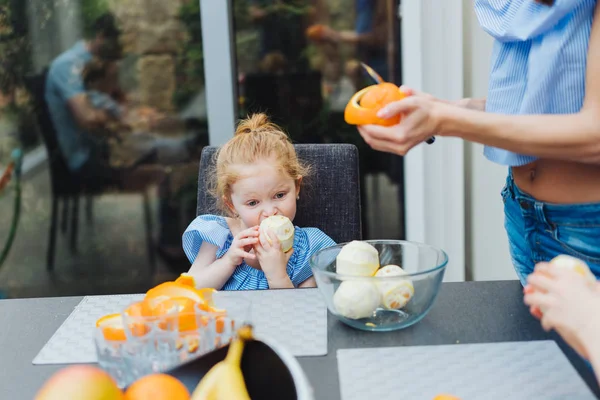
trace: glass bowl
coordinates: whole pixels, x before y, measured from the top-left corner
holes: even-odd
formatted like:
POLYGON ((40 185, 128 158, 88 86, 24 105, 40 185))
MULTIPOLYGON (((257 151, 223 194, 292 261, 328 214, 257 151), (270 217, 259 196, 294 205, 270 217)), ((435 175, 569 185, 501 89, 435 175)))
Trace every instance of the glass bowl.
POLYGON ((369 331, 389 331, 403 329, 420 321, 428 312, 434 303, 442 282, 448 260, 447 254, 442 250, 426 244, 397 240, 365 240, 378 250, 380 269, 391 264, 401 267, 405 274, 392 276, 356 276, 336 273, 336 257, 346 243, 322 249, 313 255, 309 261, 319 290, 323 296, 329 311, 342 322, 354 328, 369 331))

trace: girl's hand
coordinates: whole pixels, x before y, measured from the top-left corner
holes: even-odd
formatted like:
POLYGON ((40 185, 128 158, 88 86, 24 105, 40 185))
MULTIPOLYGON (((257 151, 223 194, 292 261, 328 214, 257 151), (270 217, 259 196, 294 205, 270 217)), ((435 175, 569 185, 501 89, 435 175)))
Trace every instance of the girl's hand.
POLYGON ((541 317, 542 328, 547 331, 553 329, 584 358, 588 358, 591 341, 596 340, 600 335, 600 324, 595 315, 600 306, 600 284, 591 285, 579 275, 571 271, 553 267, 547 263, 541 263, 536 266, 534 273, 528 277, 528 284, 525 290, 524 302, 532 308, 532 314, 536 308, 543 310, 541 317))
POLYGON ((258 237, 259 235, 258 226, 249 228, 238 233, 235 237, 230 247, 225 256, 231 264, 236 266, 241 264, 244 259, 256 259, 256 256, 250 252, 254 245, 258 243, 258 237))
POLYGON ((287 265, 291 256, 293 253, 293 248, 286 253, 283 253, 280 242, 276 236, 272 231, 268 230, 266 231, 260 231, 259 238, 259 242, 254 246, 255 252, 257 256, 262 270, 265 274, 268 280, 274 282, 279 282, 289 280, 287 273, 287 265))

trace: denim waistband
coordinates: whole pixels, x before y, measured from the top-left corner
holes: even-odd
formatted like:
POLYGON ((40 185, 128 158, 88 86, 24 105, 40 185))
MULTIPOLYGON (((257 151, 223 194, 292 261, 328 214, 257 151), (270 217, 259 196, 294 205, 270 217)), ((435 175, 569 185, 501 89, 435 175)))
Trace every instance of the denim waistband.
POLYGON ((530 195, 520 190, 515 183, 510 168, 506 183, 505 190, 507 195, 518 202, 524 215, 535 218, 543 222, 567 225, 572 224, 580 226, 590 225, 591 226, 596 226, 600 225, 600 203, 562 204, 549 203, 537 200, 530 195))

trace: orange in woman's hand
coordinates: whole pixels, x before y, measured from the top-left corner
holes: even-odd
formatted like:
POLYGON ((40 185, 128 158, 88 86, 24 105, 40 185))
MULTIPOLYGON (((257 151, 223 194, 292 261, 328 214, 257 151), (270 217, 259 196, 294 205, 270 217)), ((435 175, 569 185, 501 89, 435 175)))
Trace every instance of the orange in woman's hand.
POLYGON ((377 116, 378 111, 388 104, 392 102, 401 100, 408 95, 403 92, 393 83, 385 82, 375 85, 369 86, 356 93, 350 100, 346 106, 344 117, 347 123, 353 125, 365 125, 370 124, 386 126, 390 126, 398 124, 401 120, 401 116, 384 119, 377 116))

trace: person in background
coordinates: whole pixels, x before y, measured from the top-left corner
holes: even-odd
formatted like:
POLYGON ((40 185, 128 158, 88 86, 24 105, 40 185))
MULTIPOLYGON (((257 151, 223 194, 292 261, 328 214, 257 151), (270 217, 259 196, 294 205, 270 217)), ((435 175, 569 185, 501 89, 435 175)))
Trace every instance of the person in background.
MULTIPOLYGON (((389 80, 389 70, 387 58, 387 41, 388 33, 387 8, 387 0, 355 0, 355 13, 356 17, 354 30, 336 30, 325 24, 318 40, 341 45, 345 44, 354 47, 354 59, 348 61, 345 66, 345 72, 351 79, 357 90, 365 85, 364 74, 360 62, 366 63, 385 79, 389 80)), ((398 78, 396 70, 394 79, 398 78)))
POLYGON ((591 285, 578 274, 570 270, 553 267, 548 263, 539 263, 532 274, 528 277, 525 291, 524 302, 531 307, 532 314, 541 319, 542 326, 546 331, 555 330, 580 356, 589 361, 595 372, 597 380, 600 384, 600 318, 597 317, 597 313, 600 308, 600 282, 591 285), (538 313, 534 312, 535 308, 544 310, 540 317, 538 313))
POLYGON ((115 121, 121 121, 126 111, 124 105, 118 102, 112 95, 116 89, 118 81, 118 64, 114 61, 107 61, 95 58, 91 60, 86 64, 82 73, 83 82, 87 97, 92 107, 106 111, 108 117, 115 121))
POLYGON ((557 0, 551 1, 515 0, 508 2, 475 0, 475 10, 482 28, 495 38, 487 99, 465 99, 452 103, 404 88, 411 95, 380 110, 379 117, 404 116, 396 126, 359 126, 359 133, 373 149, 403 155, 433 135, 456 137, 485 145, 484 154, 490 161, 508 167, 508 176, 502 193, 505 215, 505 224, 514 268, 523 286, 537 263, 546 262, 563 253, 584 259, 596 277, 600 277, 600 149, 600 10, 595 0, 557 0))
POLYGON ((260 40, 260 61, 262 68, 274 57, 278 60, 279 64, 285 66, 287 70, 302 72, 308 70, 308 63, 303 54, 307 44, 304 32, 309 14, 301 12, 309 7, 305 1, 291 0, 249 0, 249 7, 248 12, 251 21, 259 28, 260 40))
MULTIPOLYGON (((107 125, 111 119, 109 112, 105 109, 94 107, 88 98, 82 76, 85 66, 94 58, 111 62, 121 58, 121 47, 119 41, 120 31, 112 14, 105 14, 97 19, 94 25, 92 36, 80 41, 53 60, 48 71, 45 88, 45 98, 53 125, 56 131, 58 143, 70 170, 84 179, 97 180, 108 183, 119 184, 122 177, 107 165, 102 144, 103 140, 93 134, 107 125)), ((116 92, 111 95, 117 96, 116 92)))

